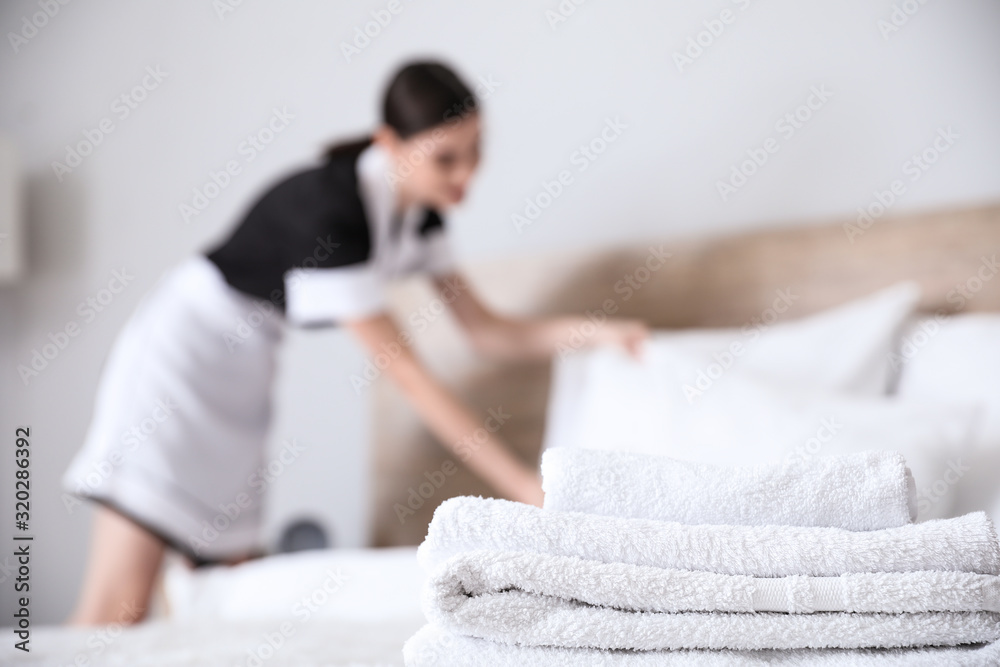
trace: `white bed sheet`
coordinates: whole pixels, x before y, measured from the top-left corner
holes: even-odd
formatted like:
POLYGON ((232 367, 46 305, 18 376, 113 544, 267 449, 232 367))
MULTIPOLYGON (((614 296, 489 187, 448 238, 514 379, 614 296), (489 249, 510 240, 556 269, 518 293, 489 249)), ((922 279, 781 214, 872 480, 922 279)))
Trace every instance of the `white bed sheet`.
MULTIPOLYGON (((385 667, 403 665, 402 645, 427 622, 420 609, 420 593, 425 576, 416 559, 415 546, 390 549, 355 549, 321 550, 273 556, 234 566, 191 569, 174 560, 165 570, 163 602, 167 616, 126 628, 114 625, 104 628, 39 627, 32 630, 30 654, 15 649, 9 640, 0 647, 0 665, 60 667, 68 666, 161 667, 225 666, 230 667, 385 667)), ((10 628, 3 628, 5 636, 14 637, 10 628)))
MULTIPOLYGON (((255 665, 270 667, 383 667, 403 665, 402 646, 425 622, 421 619, 396 619, 390 622, 353 622, 316 618, 307 623, 294 625, 294 632, 286 636, 282 635, 280 622, 203 620, 180 623, 164 619, 141 624, 116 631, 113 626, 107 630, 50 626, 38 628, 32 631, 30 655, 14 649, 8 640, 0 649, 0 664, 15 667, 65 667, 69 665, 120 667, 251 667, 255 665), (271 648, 281 637, 278 649, 271 648)), ((6 637, 12 636, 8 627, 3 631, 6 637)))

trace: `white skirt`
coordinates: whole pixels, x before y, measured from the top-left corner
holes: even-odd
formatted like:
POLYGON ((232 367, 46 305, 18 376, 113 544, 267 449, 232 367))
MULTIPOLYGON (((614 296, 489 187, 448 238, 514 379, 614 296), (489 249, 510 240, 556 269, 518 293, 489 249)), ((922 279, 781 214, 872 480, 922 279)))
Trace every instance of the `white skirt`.
POLYGON ((251 298, 229 286, 216 266, 201 254, 168 271, 142 300, 115 342, 104 367, 97 393, 93 419, 83 446, 63 476, 63 485, 71 493, 103 503, 148 529, 197 562, 220 560, 255 551, 258 547, 264 485, 260 476, 272 411, 271 390, 276 368, 276 348, 282 336, 284 318, 276 304, 251 298))

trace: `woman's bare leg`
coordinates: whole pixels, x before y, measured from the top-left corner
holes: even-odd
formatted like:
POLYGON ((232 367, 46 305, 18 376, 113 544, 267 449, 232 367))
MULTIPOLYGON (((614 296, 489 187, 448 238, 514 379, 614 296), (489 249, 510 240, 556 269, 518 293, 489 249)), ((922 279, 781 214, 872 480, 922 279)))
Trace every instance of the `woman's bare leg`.
POLYGON ((83 585, 75 610, 67 622, 72 625, 99 625, 113 623, 131 624, 142 619, 148 609, 155 580, 163 558, 165 546, 161 540, 125 517, 102 505, 97 505, 94 519, 89 557, 83 585))

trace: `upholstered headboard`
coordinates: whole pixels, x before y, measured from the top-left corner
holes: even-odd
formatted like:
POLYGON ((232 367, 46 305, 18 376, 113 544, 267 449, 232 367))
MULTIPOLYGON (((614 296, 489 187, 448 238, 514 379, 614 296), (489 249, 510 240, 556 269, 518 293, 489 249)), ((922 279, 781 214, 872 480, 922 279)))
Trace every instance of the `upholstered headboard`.
MULTIPOLYGON (((803 316, 861 296, 906 278, 923 285, 923 310, 1000 311, 1000 279, 995 280, 995 255, 1000 254, 1000 203, 977 208, 902 215, 878 220, 865 229, 853 220, 791 226, 720 237, 637 244, 608 249, 513 257, 465 267, 465 275, 482 298, 500 311, 514 315, 542 315, 608 309, 612 303, 617 315, 641 317, 656 328, 738 326, 751 322, 773 303, 778 290, 790 290, 797 296, 787 316, 803 316), (670 252, 665 262, 649 259, 670 252)), ((498 432, 526 461, 536 463, 542 443, 550 364, 494 365, 476 357, 426 281, 409 281, 395 286, 390 299, 402 325, 417 323, 416 350, 434 372, 483 415, 492 407, 511 415, 498 432)), ((393 385, 381 378, 375 386, 373 537, 377 546, 420 543, 435 507, 447 497, 466 494, 496 495, 434 440, 393 385)))

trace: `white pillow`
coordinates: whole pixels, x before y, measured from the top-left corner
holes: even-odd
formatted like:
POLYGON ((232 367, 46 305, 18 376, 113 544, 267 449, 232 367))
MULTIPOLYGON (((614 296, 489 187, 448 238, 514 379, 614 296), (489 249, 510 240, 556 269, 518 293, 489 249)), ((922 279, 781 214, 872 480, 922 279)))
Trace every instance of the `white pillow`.
POLYGON ((776 296, 774 308, 761 314, 760 320, 739 328, 688 330, 656 333, 646 347, 647 357, 642 366, 617 363, 620 356, 607 349, 583 350, 570 354, 555 364, 546 425, 545 446, 575 446, 581 421, 580 403, 584 392, 595 382, 590 378, 591 368, 601 367, 601 382, 610 383, 626 403, 646 401, 651 409, 662 409, 659 404, 647 402, 651 392, 656 388, 656 378, 678 378, 691 404, 734 375, 748 374, 797 387, 875 395, 886 393, 890 374, 889 356, 900 329, 921 296, 917 284, 904 281, 859 300, 798 320, 783 321, 779 308, 791 313, 798 295, 785 293, 776 296), (658 374, 653 368, 666 369, 658 374))
POLYGON ((793 386, 868 394, 886 394, 891 375, 888 354, 894 348, 899 332, 919 301, 920 289, 915 282, 902 282, 868 296, 805 318, 767 324, 752 322, 742 328, 682 331, 658 334, 651 346, 653 353, 665 354, 672 362, 685 361, 681 380, 691 388, 688 393, 695 398, 732 372, 749 372, 764 378, 793 386))
POLYGON ((642 368, 621 352, 610 349, 588 368, 588 382, 577 414, 576 447, 632 451, 720 465, 753 465, 872 450, 897 450, 904 456, 916 482, 918 520, 954 516, 957 483, 963 479, 980 411, 974 406, 903 401, 890 396, 857 396, 802 390, 795 391, 745 375, 734 374, 691 405, 679 388, 677 379, 642 368), (624 390, 618 383, 618 368, 631 364, 642 371, 636 377, 641 383, 624 390))
POLYGON ((960 511, 987 510, 995 520, 1000 520, 1000 314, 962 314, 948 317, 929 317, 914 321, 903 335, 900 346, 891 359, 901 368, 896 393, 903 398, 930 401, 965 401, 983 406, 983 417, 967 472, 960 488, 958 507, 960 511))
POLYGON ((415 546, 383 549, 311 550, 256 559, 234 566, 215 566, 190 569, 180 563, 173 563, 166 570, 164 578, 164 597, 170 617, 176 621, 219 619, 232 622, 311 617, 330 620, 388 622, 413 622, 415 630, 425 622, 420 606, 420 593, 425 576, 417 561, 415 546))

